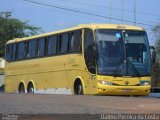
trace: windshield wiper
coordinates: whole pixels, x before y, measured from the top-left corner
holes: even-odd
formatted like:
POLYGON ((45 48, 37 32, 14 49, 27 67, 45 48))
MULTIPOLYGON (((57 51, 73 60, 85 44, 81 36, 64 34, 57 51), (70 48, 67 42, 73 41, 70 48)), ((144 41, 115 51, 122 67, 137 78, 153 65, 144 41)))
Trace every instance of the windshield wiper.
POLYGON ((127 60, 125 65, 125 59, 123 58, 121 58, 119 63, 119 67, 118 65, 117 68, 114 70, 113 75, 115 77, 128 76, 136 76, 140 77, 141 75, 139 71, 137 69, 133 64, 131 61, 127 60), (135 70, 134 71, 135 74, 136 72, 136 75, 130 75, 132 74, 128 73, 128 70, 129 68, 135 70), (121 70, 122 72, 124 70, 124 73, 121 74, 120 72, 118 75, 119 70, 120 71, 119 69, 121 65, 125 66, 123 68, 123 70, 121 70), (130 68, 129 65, 132 67, 133 68, 130 68))
MULTIPOLYGON (((141 75, 139 71, 137 69, 129 59, 127 59, 127 64, 129 63, 135 71, 136 72, 138 77, 141 77, 141 75)), ((127 67, 128 67, 127 70, 129 68, 128 64, 127 67)), ((127 71, 128 72, 128 70, 127 71)), ((127 73, 127 74, 128 74, 128 73, 127 73)))

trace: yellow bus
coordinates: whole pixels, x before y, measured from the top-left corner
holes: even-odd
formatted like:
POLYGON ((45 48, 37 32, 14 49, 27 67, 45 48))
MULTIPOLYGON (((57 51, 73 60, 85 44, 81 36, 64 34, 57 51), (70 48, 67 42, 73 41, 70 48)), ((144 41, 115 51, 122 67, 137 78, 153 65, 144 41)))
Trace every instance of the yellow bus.
POLYGON ((80 95, 84 94, 101 95, 147 95, 150 93, 151 83, 151 62, 149 45, 147 35, 144 29, 139 27, 133 26, 113 24, 85 24, 79 26, 67 29, 34 36, 14 39, 7 42, 6 47, 6 53, 5 60, 6 58, 5 77, 5 91, 8 92, 26 93, 71 94, 80 95))

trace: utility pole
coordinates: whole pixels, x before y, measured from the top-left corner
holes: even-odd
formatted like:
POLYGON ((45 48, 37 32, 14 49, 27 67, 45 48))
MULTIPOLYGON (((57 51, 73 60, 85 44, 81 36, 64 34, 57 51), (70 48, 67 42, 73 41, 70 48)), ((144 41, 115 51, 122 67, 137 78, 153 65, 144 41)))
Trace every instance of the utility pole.
POLYGON ((112 21, 112 0, 110 0, 110 24, 112 21))
POLYGON ((123 25, 123 21, 124 9, 124 0, 122 0, 122 23, 123 25))
POLYGON ((136 0, 134 0, 134 24, 136 27, 136 0))

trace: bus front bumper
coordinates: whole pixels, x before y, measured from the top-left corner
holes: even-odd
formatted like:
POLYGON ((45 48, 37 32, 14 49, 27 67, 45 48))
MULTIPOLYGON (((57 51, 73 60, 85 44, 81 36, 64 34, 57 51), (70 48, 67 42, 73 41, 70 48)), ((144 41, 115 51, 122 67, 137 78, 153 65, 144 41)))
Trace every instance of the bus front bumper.
POLYGON ((149 86, 151 85, 145 86, 112 86, 100 85, 99 83, 97 90, 97 94, 102 95, 123 95, 127 96, 130 95, 145 96, 149 95, 151 87, 149 86))

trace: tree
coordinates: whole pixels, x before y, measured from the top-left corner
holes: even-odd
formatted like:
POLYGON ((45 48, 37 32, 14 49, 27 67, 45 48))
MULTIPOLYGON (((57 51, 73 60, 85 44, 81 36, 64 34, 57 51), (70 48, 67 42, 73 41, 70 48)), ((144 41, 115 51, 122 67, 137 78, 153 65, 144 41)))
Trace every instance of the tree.
POLYGON ((159 65, 160 57, 159 59, 160 53, 160 25, 155 25, 157 26, 154 26, 152 30, 154 34, 156 40, 155 45, 156 55, 157 53, 156 58, 157 56, 156 60, 156 63, 152 63, 152 87, 157 87, 160 81, 160 63, 159 65))
POLYGON ((156 51, 160 54, 160 25, 156 25, 155 28, 154 26, 152 30, 155 36, 156 42, 155 43, 155 47, 156 51))
POLYGON ((5 45, 7 41, 15 38, 20 38, 29 36, 37 34, 39 31, 40 33, 41 28, 33 26, 34 25, 30 25, 29 26, 28 21, 23 22, 18 19, 12 18, 12 12, 0 12, 0 55, 1 57, 4 56, 5 49, 5 45))

